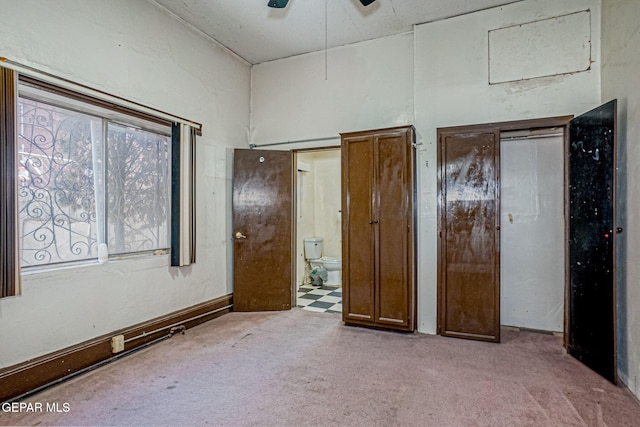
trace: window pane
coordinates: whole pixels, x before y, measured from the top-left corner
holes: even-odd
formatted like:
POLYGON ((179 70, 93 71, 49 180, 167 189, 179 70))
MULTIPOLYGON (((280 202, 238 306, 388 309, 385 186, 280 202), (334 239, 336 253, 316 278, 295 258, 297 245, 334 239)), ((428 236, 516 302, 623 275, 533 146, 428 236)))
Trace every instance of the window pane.
POLYGON ((110 253, 117 254, 149 250, 168 248, 168 202, 169 198, 168 161, 170 137, 113 123, 108 123, 107 157, 107 200, 108 244, 110 253))
POLYGON ((20 247, 22 255, 21 263, 22 267, 96 258, 97 254, 97 238, 94 181, 94 145, 99 145, 101 122, 98 118, 24 98, 18 98, 18 147, 19 217, 20 247))

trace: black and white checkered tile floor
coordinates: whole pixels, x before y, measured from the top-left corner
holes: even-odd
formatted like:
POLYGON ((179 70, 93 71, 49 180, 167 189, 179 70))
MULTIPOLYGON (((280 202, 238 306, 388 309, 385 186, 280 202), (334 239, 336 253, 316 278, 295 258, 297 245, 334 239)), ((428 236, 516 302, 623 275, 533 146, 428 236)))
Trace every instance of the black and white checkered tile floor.
POLYGON ((298 290, 297 295, 297 306, 304 310, 320 312, 338 313, 342 313, 342 288, 339 286, 325 285, 319 286, 305 285, 301 285, 298 290))

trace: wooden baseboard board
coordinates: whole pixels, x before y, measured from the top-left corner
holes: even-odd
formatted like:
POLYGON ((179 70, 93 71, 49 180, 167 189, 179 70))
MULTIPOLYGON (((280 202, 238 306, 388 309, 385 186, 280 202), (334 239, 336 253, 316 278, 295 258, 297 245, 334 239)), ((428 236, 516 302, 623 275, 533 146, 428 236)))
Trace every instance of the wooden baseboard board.
POLYGON ((187 329, 232 311, 233 295, 229 294, 185 309, 90 340, 4 369, 0 370, 0 402, 6 401, 75 374, 92 366, 118 357, 124 352, 112 353, 111 344, 111 338, 118 335, 124 335, 125 344, 124 353, 130 351, 171 334, 171 330, 182 330, 182 326, 187 329))

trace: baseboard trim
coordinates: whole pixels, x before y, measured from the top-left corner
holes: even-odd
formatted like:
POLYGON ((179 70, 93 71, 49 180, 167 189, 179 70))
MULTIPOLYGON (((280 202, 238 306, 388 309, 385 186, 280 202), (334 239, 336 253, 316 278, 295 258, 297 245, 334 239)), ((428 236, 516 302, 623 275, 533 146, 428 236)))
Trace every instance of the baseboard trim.
POLYGON ((97 364, 117 358, 126 353, 171 335, 177 330, 187 329, 221 316, 232 311, 233 295, 229 294, 146 322, 131 326, 55 352, 12 366, 0 370, 0 403, 9 400, 56 382, 85 370, 97 364), (124 351, 119 353, 112 353, 111 346, 111 338, 117 335, 124 335, 125 345, 124 351))

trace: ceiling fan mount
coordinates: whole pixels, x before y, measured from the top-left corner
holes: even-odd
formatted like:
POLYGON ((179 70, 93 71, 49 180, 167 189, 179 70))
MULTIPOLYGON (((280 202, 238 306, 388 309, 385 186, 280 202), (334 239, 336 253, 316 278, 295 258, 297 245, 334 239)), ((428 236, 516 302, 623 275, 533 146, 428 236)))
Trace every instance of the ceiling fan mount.
MULTIPOLYGON (((274 8, 285 8, 287 5, 289 0, 269 0, 268 5, 269 7, 274 8)), ((367 6, 374 2, 376 0, 359 0, 360 2, 363 6, 367 6)))
POLYGON ((269 7, 274 8, 285 8, 289 0, 269 0, 268 5, 269 7))

